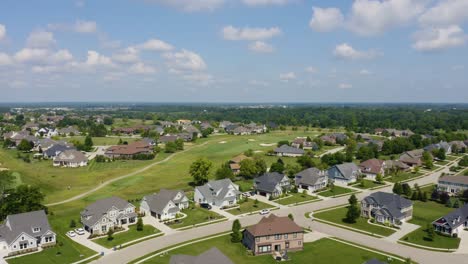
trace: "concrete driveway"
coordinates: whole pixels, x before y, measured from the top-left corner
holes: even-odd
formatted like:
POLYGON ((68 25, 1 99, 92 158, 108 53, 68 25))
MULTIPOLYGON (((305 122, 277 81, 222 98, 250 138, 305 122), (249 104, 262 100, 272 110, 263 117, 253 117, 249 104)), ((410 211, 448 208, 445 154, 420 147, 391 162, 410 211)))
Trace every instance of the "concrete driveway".
POLYGON ((400 226, 400 230, 387 237, 383 238, 386 240, 396 243, 399 239, 412 232, 421 227, 418 225, 413 224, 409 223, 404 223, 400 226))
POLYGON ((84 235, 76 235, 75 237, 71 237, 69 238, 76 242, 97 252, 100 253, 102 253, 103 251, 104 255, 106 255, 112 253, 113 251, 112 249, 108 249, 96 243, 95 243, 88 239, 89 235, 90 234, 86 232, 84 235))
POLYGON ((163 223, 159 222, 159 220, 152 216, 148 215, 147 215, 142 218, 144 224, 148 224, 153 226, 165 234, 171 234, 177 232, 179 231, 173 229, 169 227, 163 223))

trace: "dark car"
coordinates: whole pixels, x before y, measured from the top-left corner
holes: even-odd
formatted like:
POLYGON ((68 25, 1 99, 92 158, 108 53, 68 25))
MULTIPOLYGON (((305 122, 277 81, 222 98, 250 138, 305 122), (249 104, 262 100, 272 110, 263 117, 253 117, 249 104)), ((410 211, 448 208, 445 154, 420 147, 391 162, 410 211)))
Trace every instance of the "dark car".
POLYGON ((201 207, 209 210, 213 208, 212 207, 210 204, 206 203, 201 203, 200 205, 201 207))

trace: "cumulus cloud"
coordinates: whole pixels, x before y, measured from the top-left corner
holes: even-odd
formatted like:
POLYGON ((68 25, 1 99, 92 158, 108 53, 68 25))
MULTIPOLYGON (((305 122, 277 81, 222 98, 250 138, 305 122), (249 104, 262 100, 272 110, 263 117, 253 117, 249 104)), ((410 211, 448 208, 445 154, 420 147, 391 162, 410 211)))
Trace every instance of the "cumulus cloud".
POLYGON ((123 63, 133 63, 139 61, 139 54, 138 50, 134 47, 129 47, 113 55, 112 58, 115 61, 123 63))
POLYGON ((145 2, 159 4, 171 7, 187 12, 208 11, 212 11, 218 8, 224 4, 226 0, 144 0, 145 2))
POLYGON ((251 27, 238 28, 231 26, 227 26, 223 28, 222 32, 224 39, 229 40, 247 40, 252 41, 269 39, 276 36, 280 35, 282 33, 281 29, 277 27, 265 28, 249 28, 251 27))
POLYGON ((249 44, 249 49, 252 51, 259 53, 270 53, 274 51, 274 50, 273 46, 269 44, 262 41, 256 41, 249 44))
POLYGON ((112 62, 111 58, 104 56, 93 50, 89 50, 87 55, 87 59, 85 63, 86 65, 91 66, 100 66, 98 65, 107 66, 113 66, 113 62, 112 62))
POLYGON ((184 75, 182 78, 187 81, 200 85, 205 86, 209 85, 215 82, 215 80, 213 76, 209 74, 205 73, 191 73, 193 74, 184 75))
POLYGON ((140 74, 152 74, 156 72, 156 69, 153 67, 145 64, 141 62, 140 62, 133 65, 129 68, 129 70, 131 73, 140 74))
POLYGON ((32 70, 32 72, 40 74, 54 73, 62 70, 64 69, 56 66, 51 65, 47 65, 45 66, 33 66, 31 70, 32 70))
POLYGON ((309 23, 309 26, 316 31, 323 32, 331 31, 337 28, 342 26, 344 20, 344 16, 338 8, 325 8, 313 7, 313 14, 311 19, 309 23))
POLYGON ((280 74, 280 80, 284 82, 288 82, 292 80, 296 79, 296 74, 293 72, 286 72, 288 73, 284 73, 280 74))
POLYGON ((366 69, 363 69, 359 71, 359 74, 364 75, 371 75, 372 73, 372 72, 366 69))
POLYGON ((151 39, 149 40, 136 46, 138 49, 152 51, 171 51, 173 48, 173 46, 161 40, 157 39, 151 39))
POLYGON ((60 63, 69 61, 73 60, 73 55, 66 49, 62 49, 52 54, 48 59, 51 63, 60 63))
POLYGON ((434 6, 430 8, 419 17, 420 24, 433 26, 436 25, 445 25, 460 24, 468 20, 468 0, 444 0, 439 2, 434 6))
POLYGON ((293 0, 242 0, 243 3, 249 6, 259 6, 276 5, 285 5, 289 3, 293 2, 293 0))
POLYGON ((1 53, 0 51, 0 66, 8 65, 12 64, 12 60, 10 56, 8 54, 4 53, 1 53))
POLYGON ((15 61, 22 63, 29 62, 35 62, 44 61, 47 57, 49 55, 49 51, 47 49, 29 48, 25 48, 15 53, 14 57, 15 61))
POLYGON ((309 73, 314 73, 318 72, 318 69, 314 67, 310 66, 308 67, 307 68, 306 66, 305 71, 309 73))
POLYGON ((352 88, 352 84, 346 83, 341 83, 337 86, 341 89, 348 89, 352 88))
POLYGON ((419 51, 432 51, 439 50, 461 46, 466 43, 467 37, 464 32, 462 28, 457 25, 451 25, 447 27, 435 28, 424 29, 414 34, 415 41, 412 46, 415 49, 419 51))
POLYGON ((185 71, 183 70, 200 71, 206 69, 206 64, 202 57, 198 54, 194 52, 187 50, 183 49, 181 52, 166 53, 163 55, 166 59, 169 67, 175 71, 185 71))
POLYGON ((342 44, 336 46, 333 52, 334 56, 341 59, 372 59, 378 56, 380 54, 377 52, 372 50, 368 51, 360 51, 353 48, 353 47, 346 43, 342 43, 342 44))
POLYGON ((41 30, 37 31, 31 32, 27 39, 26 45, 31 48, 47 48, 56 43, 56 41, 52 32, 44 31, 41 30))
POLYGON ((0 40, 4 39, 6 36, 6 27, 2 24, 0 24, 0 40))
POLYGON ((74 31, 78 32, 79 33, 93 33, 97 32, 97 25, 95 21, 91 21, 77 20, 74 26, 74 31))

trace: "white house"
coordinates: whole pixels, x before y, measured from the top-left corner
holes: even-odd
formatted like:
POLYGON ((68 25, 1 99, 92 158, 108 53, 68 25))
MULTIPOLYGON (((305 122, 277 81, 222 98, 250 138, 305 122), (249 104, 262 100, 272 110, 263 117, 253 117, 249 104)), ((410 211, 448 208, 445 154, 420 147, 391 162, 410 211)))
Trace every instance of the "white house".
POLYGON ((87 166, 88 160, 86 156, 81 152, 73 149, 67 149, 69 150, 65 150, 56 156, 53 161, 53 166, 71 167, 72 168, 87 166))
POLYGON ((183 191, 176 191, 161 189, 159 193, 154 194, 145 196, 142 200, 140 206, 140 212, 146 215, 150 215, 162 221, 176 218, 178 213, 182 210, 188 208, 189 204, 189 200, 183 191))
POLYGON ((223 180, 210 181, 204 185, 196 187, 195 190, 194 199, 196 203, 207 203, 214 206, 220 207, 224 207, 231 206, 237 204, 240 193, 238 185, 233 183, 230 179, 221 179, 223 180))

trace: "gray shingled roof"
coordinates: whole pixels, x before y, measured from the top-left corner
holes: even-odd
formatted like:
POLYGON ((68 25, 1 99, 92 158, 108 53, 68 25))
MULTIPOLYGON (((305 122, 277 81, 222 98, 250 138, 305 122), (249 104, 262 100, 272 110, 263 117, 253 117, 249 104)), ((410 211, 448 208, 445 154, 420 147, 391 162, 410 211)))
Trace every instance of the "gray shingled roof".
POLYGON ((355 172, 359 171, 359 167, 354 163, 343 163, 345 164, 340 164, 333 166, 336 167, 338 170, 343 176, 344 178, 348 179, 352 177, 354 172, 355 172))
POLYGON ((81 152, 73 149, 69 149, 62 152, 56 157, 54 161, 57 162, 77 162, 75 163, 83 162, 87 162, 88 160, 86 156, 81 152))
POLYGON ((382 208, 375 211, 385 215, 390 216, 396 218, 400 218, 402 215, 401 210, 408 207, 412 206, 412 201, 404 198, 396 194, 383 192, 376 192, 364 198, 364 202, 371 204, 377 204, 382 208))
MULTIPOLYGON (((176 201, 174 199, 177 194, 182 191, 169 190, 165 189, 161 189, 159 193, 157 193, 150 195, 144 197, 144 201, 145 199, 151 211, 159 213, 162 212, 169 202, 170 201, 174 201, 172 202, 176 203, 180 202, 180 200, 176 201)), ((174 210, 178 212, 178 208, 174 208, 177 210, 174 210)))
POLYGON ((452 229, 456 228, 463 224, 467 219, 468 221, 468 203, 462 207, 455 210, 454 210, 446 215, 433 222, 433 224, 440 225, 447 225, 452 229))
POLYGON ((276 153, 281 153, 296 154, 300 154, 302 155, 306 152, 302 149, 296 148, 286 145, 283 145, 273 151, 276 153))
POLYGON ((327 171, 322 171, 316 168, 308 168, 296 174, 296 184, 315 185, 319 179, 320 179, 328 175, 327 171))
POLYGON ((182 255, 173 255, 170 260, 170 264, 235 264, 214 246, 210 250, 206 251, 198 256, 182 255))
POLYGON ((383 262, 379 260, 375 259, 372 259, 364 263, 367 264, 388 264, 385 262, 383 262))
POLYGON ((82 223, 88 226, 93 226, 98 221, 113 207, 117 208, 119 210, 123 210, 128 207, 130 203, 118 197, 112 197, 99 200, 85 208, 81 213, 81 216, 92 216, 88 219, 83 219, 82 223))
POLYGON ((33 237, 39 237, 43 235, 48 231, 52 231, 45 213, 43 209, 38 211, 36 211, 18 214, 12 215, 8 215, 6 220, 9 224, 9 227, 5 225, 0 225, 0 241, 5 240, 9 244, 11 243, 23 232, 33 237), (40 228, 40 232, 33 233, 33 228, 40 228))
MULTIPOLYGON (((196 187, 204 197, 208 200, 212 199, 220 201, 224 200, 226 195, 228 191, 228 186, 233 182, 229 179, 221 179, 223 180, 210 181, 204 185, 196 187)), ((236 190, 233 190, 238 194, 240 194, 240 192, 236 190)))
POLYGON ((283 174, 276 172, 272 172, 270 173, 266 173, 261 176, 254 179, 254 180, 256 184, 256 189, 259 190, 269 192, 274 192, 275 188, 281 181, 285 176, 285 174, 283 174))
POLYGON ((72 146, 60 144, 56 144, 54 145, 45 151, 44 152, 45 155, 49 157, 54 157, 61 153, 62 152, 66 150, 76 150, 76 148, 72 146))

